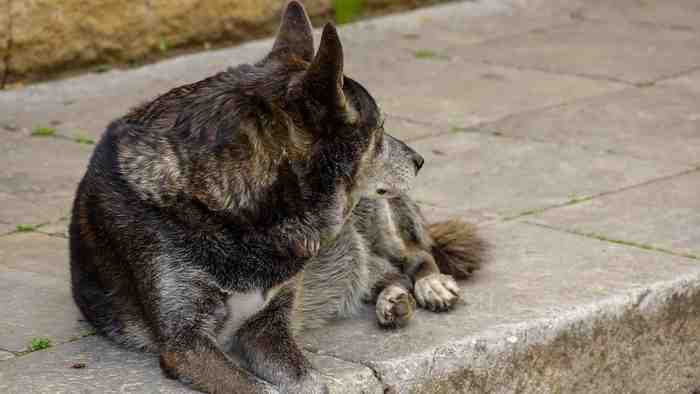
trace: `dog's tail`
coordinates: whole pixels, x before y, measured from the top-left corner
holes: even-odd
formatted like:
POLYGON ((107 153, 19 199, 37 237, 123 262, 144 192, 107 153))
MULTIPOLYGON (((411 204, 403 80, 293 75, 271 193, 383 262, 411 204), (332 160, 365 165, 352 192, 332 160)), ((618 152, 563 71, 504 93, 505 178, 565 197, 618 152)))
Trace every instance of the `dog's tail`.
POLYGON ((488 243, 476 234, 475 227, 459 219, 454 219, 443 222, 436 223, 428 225, 428 231, 433 239, 432 253, 442 273, 451 275, 457 279, 464 279, 470 277, 472 273, 480 268, 484 260, 487 256, 488 248, 488 243))

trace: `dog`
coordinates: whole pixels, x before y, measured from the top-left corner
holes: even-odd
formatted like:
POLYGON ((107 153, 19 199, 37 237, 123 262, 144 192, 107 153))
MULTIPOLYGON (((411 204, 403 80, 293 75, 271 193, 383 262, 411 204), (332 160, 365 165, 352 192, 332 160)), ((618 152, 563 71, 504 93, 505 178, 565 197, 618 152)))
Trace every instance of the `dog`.
POLYGON ((208 393, 254 393, 265 389, 258 377, 273 383, 286 393, 324 393, 329 389, 293 340, 299 331, 354 314, 365 301, 375 302, 378 324, 390 328, 407 324, 417 305, 435 311, 449 310, 459 298, 456 278, 468 277, 481 264, 486 246, 463 221, 428 224, 406 193, 425 161, 417 152, 383 131, 383 117, 374 99, 361 84, 343 74, 343 50, 336 28, 327 23, 315 53, 310 21, 301 3, 288 2, 271 52, 256 64, 239 66, 170 91, 116 119, 106 128, 77 190, 70 223, 70 263, 73 298, 84 316, 101 334, 125 347, 158 353, 163 373, 208 393))

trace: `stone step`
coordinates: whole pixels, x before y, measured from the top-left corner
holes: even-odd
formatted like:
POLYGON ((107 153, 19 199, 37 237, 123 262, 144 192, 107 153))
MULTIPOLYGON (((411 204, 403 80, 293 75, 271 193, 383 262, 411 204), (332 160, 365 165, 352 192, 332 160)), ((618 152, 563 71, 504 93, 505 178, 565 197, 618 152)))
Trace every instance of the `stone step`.
MULTIPOLYGON (((381 393, 389 386, 399 393, 570 392, 614 393, 619 392, 689 393, 700 383, 700 344, 697 340, 700 330, 700 267, 698 260, 600 240, 524 222, 510 222, 480 227, 483 235, 494 246, 489 263, 471 279, 462 283, 464 303, 451 313, 418 312, 407 328, 391 331, 379 329, 369 308, 359 317, 306 333, 299 339, 312 361, 331 383, 333 393, 381 393)), ((23 393, 187 392, 183 386, 162 377, 154 355, 123 351, 102 338, 92 336, 0 362, 0 392, 23 393), (86 368, 74 369, 75 363, 84 363, 86 368)))

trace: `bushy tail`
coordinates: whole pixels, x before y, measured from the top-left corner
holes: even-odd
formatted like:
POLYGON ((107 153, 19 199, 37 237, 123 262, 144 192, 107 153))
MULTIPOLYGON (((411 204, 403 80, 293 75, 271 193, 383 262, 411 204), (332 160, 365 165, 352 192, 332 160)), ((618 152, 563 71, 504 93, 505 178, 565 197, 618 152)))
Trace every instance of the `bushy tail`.
POLYGON ((434 243, 432 249, 432 253, 442 273, 451 275, 458 279, 464 279, 470 277, 474 270, 478 270, 486 257, 488 249, 488 243, 476 234, 475 227, 459 219, 448 220, 448 221, 431 224, 428 226, 428 230, 433 239, 434 243))

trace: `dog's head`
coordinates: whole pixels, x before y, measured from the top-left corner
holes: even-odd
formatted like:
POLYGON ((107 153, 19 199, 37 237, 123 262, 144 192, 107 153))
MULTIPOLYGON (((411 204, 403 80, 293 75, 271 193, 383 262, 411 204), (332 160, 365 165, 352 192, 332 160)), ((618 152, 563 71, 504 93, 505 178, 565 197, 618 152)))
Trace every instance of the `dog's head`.
POLYGON ((271 53, 258 65, 267 68, 279 68, 288 72, 289 76, 281 107, 294 125, 290 140, 305 141, 310 150, 309 156, 318 170, 333 179, 343 179, 353 197, 388 198, 406 192, 423 164, 423 158, 404 143, 385 132, 383 125, 384 119, 376 102, 362 85, 343 74, 343 51, 337 31, 331 24, 325 25, 318 50, 315 56, 311 26, 304 8, 297 1, 290 1, 284 11, 280 28, 271 53))

